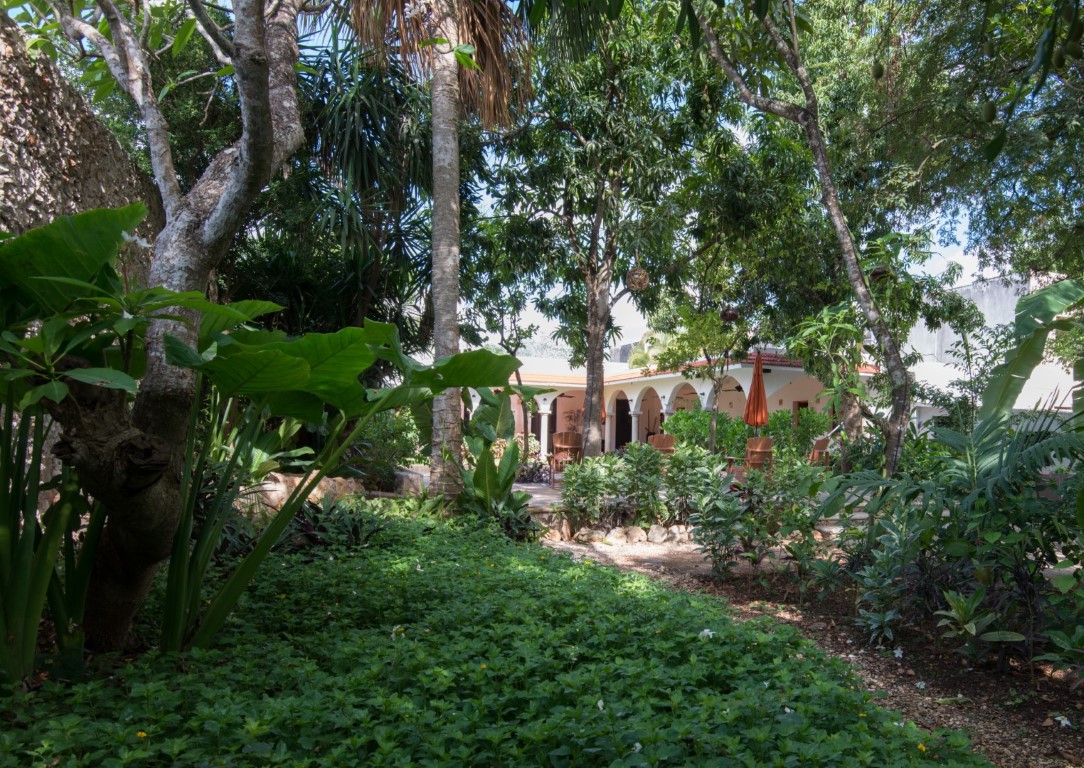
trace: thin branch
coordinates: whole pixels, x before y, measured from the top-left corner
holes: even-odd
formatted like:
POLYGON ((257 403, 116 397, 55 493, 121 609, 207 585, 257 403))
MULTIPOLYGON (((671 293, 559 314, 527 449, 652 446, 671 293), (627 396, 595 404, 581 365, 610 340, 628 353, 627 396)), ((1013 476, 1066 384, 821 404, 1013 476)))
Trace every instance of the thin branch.
POLYGON ((145 48, 148 40, 153 19, 151 11, 151 5, 149 0, 141 0, 141 5, 144 18, 139 37, 141 47, 145 48))
POLYGON ((779 116, 796 123, 801 123, 805 113, 802 108, 791 103, 772 98, 760 96, 752 91, 719 41, 712 26, 701 12, 694 7, 694 11, 699 25, 708 43, 710 54, 736 89, 742 102, 761 111, 779 116))
POLYGON ((816 115, 818 102, 808 73, 797 52, 796 37, 794 48, 787 44, 780 31, 770 17, 766 15, 762 20, 762 25, 767 32, 775 48, 783 57, 787 65, 798 81, 806 101, 806 109, 811 115, 816 115))
POLYGON ((220 63, 229 64, 234 53, 233 44, 223 31, 211 18, 201 0, 188 0, 189 6, 197 21, 197 25, 203 37, 207 40, 220 63))

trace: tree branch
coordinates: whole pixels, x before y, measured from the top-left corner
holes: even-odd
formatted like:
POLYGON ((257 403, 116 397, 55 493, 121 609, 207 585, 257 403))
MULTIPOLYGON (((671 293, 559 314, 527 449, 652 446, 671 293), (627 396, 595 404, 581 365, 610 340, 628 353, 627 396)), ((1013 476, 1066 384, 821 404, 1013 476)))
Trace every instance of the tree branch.
POLYGON ((270 177, 273 166, 274 146, 274 126, 269 85, 270 67, 266 28, 264 22, 263 3, 258 0, 238 0, 236 5, 233 61, 242 117, 242 137, 228 152, 232 153, 228 177, 215 206, 203 227, 204 242, 215 245, 226 237, 232 237, 251 202, 270 177))
POLYGON ((207 40, 219 62, 225 65, 230 63, 234 53, 233 43, 216 24, 210 16, 201 0, 188 0, 189 6, 196 20, 202 36, 207 40))
POLYGON ((110 0, 97 0, 98 7, 109 25, 112 43, 95 27, 74 16, 68 6, 58 0, 50 0, 66 37, 77 44, 86 39, 99 50, 115 80, 135 102, 145 125, 155 181, 161 195, 167 218, 175 214, 180 203, 181 195, 168 138, 169 129, 154 94, 148 65, 139 41, 125 18, 110 0))
POLYGON ((737 90, 740 100, 744 103, 766 113, 773 114, 796 123, 801 124, 805 110, 798 106, 778 99, 760 96, 752 91, 719 41, 710 23, 702 13, 694 7, 693 9, 698 23, 708 43, 710 54, 737 90))

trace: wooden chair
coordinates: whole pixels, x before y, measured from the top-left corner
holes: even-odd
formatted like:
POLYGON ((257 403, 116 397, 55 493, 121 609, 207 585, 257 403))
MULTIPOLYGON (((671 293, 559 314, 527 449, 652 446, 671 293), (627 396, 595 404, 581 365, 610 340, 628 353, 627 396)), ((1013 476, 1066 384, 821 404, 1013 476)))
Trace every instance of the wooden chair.
POLYGON ((747 440, 746 452, 744 461, 738 465, 736 457, 727 457, 728 461, 727 472, 734 476, 734 482, 740 483, 745 480, 746 473, 750 470, 758 470, 770 472, 772 464, 772 453, 773 439, 766 437, 752 437, 747 440))
POLYGON ((823 466, 827 467, 831 465, 831 459, 828 448, 830 438, 824 437, 815 440, 808 458, 809 465, 818 466, 823 466))
POLYGON ((583 455, 583 443, 581 433, 572 431, 554 433, 553 438, 553 448, 549 458, 550 470, 550 485, 554 485, 557 473, 569 464, 581 462, 583 455))
POLYGON ((647 443, 664 454, 673 454, 675 450, 675 438, 673 435, 661 434, 655 434, 648 437, 647 443))

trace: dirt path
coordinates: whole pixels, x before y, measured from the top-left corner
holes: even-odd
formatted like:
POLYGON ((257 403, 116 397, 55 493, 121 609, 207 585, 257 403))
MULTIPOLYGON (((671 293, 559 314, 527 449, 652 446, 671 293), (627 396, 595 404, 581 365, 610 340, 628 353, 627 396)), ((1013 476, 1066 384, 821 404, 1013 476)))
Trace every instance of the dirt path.
POLYGON ((1073 692, 1065 679, 1046 670, 969 668, 963 658, 931 636, 913 635, 900 638, 898 647, 876 648, 866 645, 866 637, 852 626, 853 602, 844 595, 802 606, 789 580, 764 568, 755 574, 750 567, 728 574, 725 580, 716 580, 694 544, 587 544, 545 541, 547 547, 650 576, 666 582, 679 589, 725 597, 741 620, 767 615, 793 625, 829 653, 847 661, 873 694, 882 698, 882 706, 898 711, 923 728, 954 728, 967 730, 975 748, 1000 768, 1058 768, 1084 765, 1084 686, 1073 692))

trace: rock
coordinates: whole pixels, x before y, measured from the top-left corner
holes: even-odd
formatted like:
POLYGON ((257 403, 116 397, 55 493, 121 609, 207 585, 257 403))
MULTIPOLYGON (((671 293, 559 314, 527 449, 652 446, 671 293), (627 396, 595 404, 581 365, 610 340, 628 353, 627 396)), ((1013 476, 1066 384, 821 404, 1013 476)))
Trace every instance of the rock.
POLYGON ((559 530, 563 541, 572 541, 572 533, 570 524, 567 519, 562 519, 559 523, 559 530))
POLYGON ((665 543, 669 538, 669 533, 665 527, 658 524, 653 524, 649 530, 647 535, 647 539, 649 542, 658 544, 665 543))
POLYGON ((420 473, 407 469, 397 469, 395 472, 395 489, 397 493, 403 496, 421 496, 425 491, 428 482, 428 478, 420 473))
POLYGON ((648 537, 647 532, 642 528, 638 526, 630 526, 625 529, 626 541, 631 544, 647 541, 648 537))
POLYGON ((602 542, 606 537, 606 532, 598 529, 584 528, 577 532, 574 537, 576 541, 584 543, 602 542))
POLYGON ((624 528, 618 527, 610 530, 605 539, 606 543, 611 544, 623 544, 627 543, 627 536, 624 528))
POLYGON ((673 525, 670 529, 670 540, 676 543, 689 543, 690 539, 689 531, 689 527, 685 525, 673 525))
POLYGON ((542 538, 546 541, 560 542, 565 540, 562 536, 560 529, 555 527, 556 528, 548 528, 542 538))

